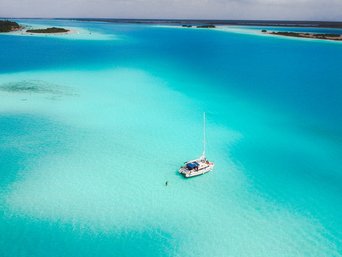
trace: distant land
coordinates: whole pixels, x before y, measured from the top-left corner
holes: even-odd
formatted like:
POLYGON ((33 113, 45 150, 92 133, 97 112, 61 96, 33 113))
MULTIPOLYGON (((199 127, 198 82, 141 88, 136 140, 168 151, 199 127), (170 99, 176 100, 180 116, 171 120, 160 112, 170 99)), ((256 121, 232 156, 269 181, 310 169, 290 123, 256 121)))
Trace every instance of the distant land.
MULTIPOLYGON (((208 29, 216 28, 217 25, 228 25, 251 26, 261 26, 296 27, 328 28, 342 29, 342 22, 312 21, 271 21, 249 20, 179 20, 171 19, 173 20, 165 19, 113 19, 91 18, 76 18, 72 19, 60 18, 56 18, 53 20, 74 20, 87 22, 88 21, 92 21, 116 23, 143 24, 148 24, 152 25, 154 24, 180 26, 186 28, 210 28, 208 29)), ((282 36, 304 38, 327 40, 342 41, 342 33, 339 34, 335 33, 311 33, 303 32, 269 31, 262 29, 261 33, 282 36)), ((7 20, 0 20, 0 32, 8 32, 25 29, 24 27, 15 22, 7 20)), ((70 31, 66 29, 54 27, 48 28, 30 29, 26 30, 26 33, 42 33, 40 34, 66 33, 70 31)))
POLYGON ((304 38, 315 39, 332 40, 335 41, 342 41, 342 35, 338 34, 331 34, 313 33, 295 32, 275 31, 277 32, 273 31, 262 30, 261 32, 267 34, 283 36, 304 38))
MULTIPOLYGON (((194 26, 199 25, 229 25, 252 26, 265 26, 298 27, 310 27, 333 28, 342 28, 342 22, 324 21, 291 21, 257 20, 218 20, 180 19, 122 19, 100 18, 75 18, 71 20, 85 21, 96 21, 116 23, 123 23, 146 24, 154 24, 177 25, 190 25, 194 26)), ((61 19, 64 20, 69 20, 71 19, 61 19)))
POLYGON ((21 29, 20 25, 17 23, 12 21, 6 20, 0 20, 0 32, 8 32, 15 31, 21 29))
MULTIPOLYGON (((0 20, 0 33, 3 33, 15 31, 21 31, 25 29, 25 28, 26 27, 22 26, 16 22, 8 20, 0 20)), ((68 30, 63 28, 51 27, 50 28, 38 29, 30 29, 26 30, 26 33, 39 33, 43 34, 48 33, 46 34, 57 33, 66 33, 70 31, 68 30)))
POLYGON ((25 32, 32 33, 65 33, 70 31, 68 30, 63 28, 51 27, 52 28, 40 29, 30 29, 25 32))
MULTIPOLYGON (((264 26, 297 27, 310 27, 333 28, 342 28, 342 21, 299 21, 277 20, 222 20, 194 19, 134 19, 112 18, 75 18, 50 18, 56 20, 67 20, 90 21, 95 21, 117 23, 123 23, 146 24, 154 24, 177 25, 183 25, 183 24, 195 26, 200 25, 229 25, 252 26, 264 26)), ((14 17, 0 17, 0 19, 47 19, 45 18, 36 18, 14 17)))

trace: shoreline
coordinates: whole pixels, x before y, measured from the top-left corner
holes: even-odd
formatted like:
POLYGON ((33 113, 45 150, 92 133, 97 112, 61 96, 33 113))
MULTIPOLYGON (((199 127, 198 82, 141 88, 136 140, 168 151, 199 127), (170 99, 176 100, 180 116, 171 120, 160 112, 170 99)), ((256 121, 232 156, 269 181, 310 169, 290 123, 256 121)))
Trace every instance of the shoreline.
POLYGON ((21 26, 21 28, 17 30, 16 31, 16 32, 20 32, 20 34, 25 35, 62 35, 66 35, 79 33, 75 30, 74 30, 67 28, 68 29, 62 28, 68 31, 58 32, 34 32, 29 30, 45 30, 50 28, 39 28, 31 26, 27 26, 23 25, 25 26, 21 26))
POLYGON ((5 32, 1 32, 0 35, 7 35, 5 34, 12 35, 33 35, 31 36, 35 35, 39 36, 39 35, 43 36, 50 35, 65 35, 74 34, 78 34, 80 33, 76 30, 71 29, 67 29, 67 31, 63 32, 36 32, 28 31, 33 28, 29 26, 22 26, 22 25, 18 28, 12 29, 11 31, 5 32))
POLYGON ((342 41, 342 35, 340 34, 332 34, 318 33, 298 32, 282 32, 268 31, 264 30, 260 32, 263 34, 285 37, 297 38, 312 39, 322 40, 335 41, 342 41))
POLYGON ((21 22, 20 29, 13 30, 9 32, 1 33, 0 32, 0 36, 12 36, 33 37, 56 38, 70 40, 117 40, 120 38, 115 35, 105 35, 101 33, 87 29, 87 28, 72 26, 68 26, 62 27, 67 30, 67 32, 47 33, 39 33, 27 32, 27 30, 34 29, 46 29, 47 27, 42 24, 36 25, 38 24, 32 24, 28 22, 21 22))

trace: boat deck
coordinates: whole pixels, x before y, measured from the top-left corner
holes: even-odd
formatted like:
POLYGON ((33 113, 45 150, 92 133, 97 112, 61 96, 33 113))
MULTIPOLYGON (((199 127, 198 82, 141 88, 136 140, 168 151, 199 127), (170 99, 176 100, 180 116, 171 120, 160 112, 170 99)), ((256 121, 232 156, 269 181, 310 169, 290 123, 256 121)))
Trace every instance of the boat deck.
POLYGON ((184 166, 183 166, 179 169, 179 173, 183 174, 186 177, 191 177, 201 175, 211 171, 213 169, 214 165, 215 164, 208 161, 200 160, 192 160, 194 161, 190 161, 186 162, 184 166), (188 164, 193 164, 195 163, 199 165, 192 169, 190 169, 188 168, 188 164))

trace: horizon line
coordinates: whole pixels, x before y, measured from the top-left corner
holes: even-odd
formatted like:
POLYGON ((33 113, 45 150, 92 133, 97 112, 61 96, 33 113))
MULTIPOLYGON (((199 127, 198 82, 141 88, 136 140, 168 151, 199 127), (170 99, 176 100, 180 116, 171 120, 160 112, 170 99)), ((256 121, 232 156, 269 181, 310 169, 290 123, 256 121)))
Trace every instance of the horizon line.
POLYGON ((163 21, 223 21, 230 22, 228 21, 235 22, 243 21, 252 22, 311 22, 334 23, 342 23, 342 20, 335 21, 331 20, 307 20, 277 19, 212 19, 190 18, 125 18, 103 17, 26 17, 4 16, 0 16, 0 19, 61 19, 66 20, 77 19, 102 20, 134 20, 138 21, 140 20, 163 21))

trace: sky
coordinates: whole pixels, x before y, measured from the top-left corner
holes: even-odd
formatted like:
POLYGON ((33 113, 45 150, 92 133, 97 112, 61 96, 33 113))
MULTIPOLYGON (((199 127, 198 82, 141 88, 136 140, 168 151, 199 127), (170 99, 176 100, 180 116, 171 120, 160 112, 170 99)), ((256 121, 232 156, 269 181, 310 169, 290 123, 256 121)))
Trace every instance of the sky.
POLYGON ((283 20, 309 20, 332 21, 342 21, 342 0, 12 0, 8 1, 4 0, 0 0, 0 17, 32 17, 51 18, 58 17, 62 18, 75 17, 116 18, 159 18, 202 19, 260 19, 283 20))

